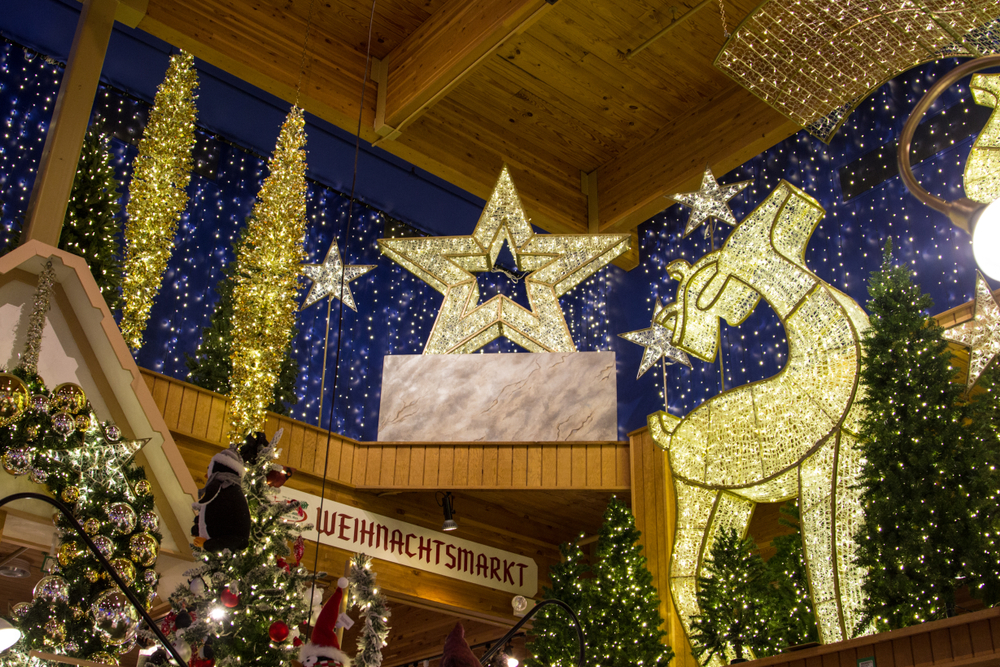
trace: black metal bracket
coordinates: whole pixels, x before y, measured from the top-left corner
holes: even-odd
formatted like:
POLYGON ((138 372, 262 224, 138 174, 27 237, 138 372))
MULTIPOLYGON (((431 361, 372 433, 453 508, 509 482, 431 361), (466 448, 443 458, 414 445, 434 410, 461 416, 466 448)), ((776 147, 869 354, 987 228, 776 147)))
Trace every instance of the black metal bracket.
POLYGON ((0 499, 0 507, 17 500, 28 499, 43 501, 51 505, 61 512, 98 561, 103 569, 112 579, 166 649, 177 662, 180 667, 188 667, 186 661, 182 658, 177 650, 162 632, 154 620, 150 617, 143 604, 121 578, 105 557, 99 550, 66 505, 55 499, 45 495, 37 493, 25 492, 10 495, 0 499))
POLYGON ((578 667, 583 667, 585 658, 585 647, 583 631, 576 613, 563 601, 554 599, 547 599, 537 603, 521 620, 517 622, 505 636, 498 640, 494 646, 484 654, 480 662, 485 665, 518 631, 521 627, 545 605, 554 604, 560 607, 569 613, 575 625, 579 643, 578 662, 578 667))

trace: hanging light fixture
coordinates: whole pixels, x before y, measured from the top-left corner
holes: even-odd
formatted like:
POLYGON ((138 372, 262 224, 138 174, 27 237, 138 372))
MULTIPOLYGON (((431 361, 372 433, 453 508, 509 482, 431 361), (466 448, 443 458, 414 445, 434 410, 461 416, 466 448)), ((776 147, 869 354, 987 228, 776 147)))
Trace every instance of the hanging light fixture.
POLYGON ((930 193, 919 184, 912 171, 910 153, 914 135, 921 118, 934 101, 953 84, 964 76, 983 69, 1000 65, 1000 55, 992 55, 968 61, 955 68, 937 82, 916 105, 905 125, 899 140, 898 155, 898 165, 901 178, 911 194, 928 206, 947 215, 953 224, 972 235, 973 254, 976 262, 983 273, 994 279, 1000 279, 1000 200, 985 204, 963 197, 949 202, 930 193))
POLYGON ((457 529, 458 525, 454 518, 453 496, 452 496, 451 492, 445 492, 441 500, 438 504, 443 508, 444 517, 445 519, 442 526, 442 531, 453 531, 457 529))
POLYGON ((21 638, 21 631, 13 626, 10 622, 3 618, 0 618, 0 653, 5 651, 16 643, 21 638))

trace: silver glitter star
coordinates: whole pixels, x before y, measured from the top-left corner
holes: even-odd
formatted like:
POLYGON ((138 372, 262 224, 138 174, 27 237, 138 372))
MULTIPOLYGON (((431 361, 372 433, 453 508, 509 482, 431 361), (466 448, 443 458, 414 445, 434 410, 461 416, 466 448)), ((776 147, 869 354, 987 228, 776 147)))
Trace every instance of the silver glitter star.
POLYGON ((357 311, 349 283, 374 269, 376 265, 343 265, 337 241, 333 241, 322 264, 308 264, 302 266, 302 273, 311 280, 312 284, 302 307, 302 310, 327 297, 340 299, 344 304, 353 310, 357 311), (340 292, 343 284, 343 293, 340 292))
POLYGON ((673 194, 668 197, 692 209, 683 237, 686 237, 709 218, 714 218, 733 226, 738 223, 728 205, 728 201, 745 188, 751 181, 744 181, 729 185, 719 186, 710 168, 706 167, 700 190, 695 192, 673 194))
POLYGON ((976 292, 973 319, 945 331, 942 336, 947 340, 970 347, 969 369, 967 387, 971 389, 988 366, 1000 353, 1000 307, 983 275, 977 271, 976 292))
POLYGON ((662 358, 668 363, 679 363, 691 368, 690 360, 686 353, 671 344, 673 332, 669 329, 655 322, 656 316, 664 307, 658 298, 655 304, 653 319, 650 328, 619 334, 620 337, 645 347, 637 378, 641 377, 651 367, 662 358))

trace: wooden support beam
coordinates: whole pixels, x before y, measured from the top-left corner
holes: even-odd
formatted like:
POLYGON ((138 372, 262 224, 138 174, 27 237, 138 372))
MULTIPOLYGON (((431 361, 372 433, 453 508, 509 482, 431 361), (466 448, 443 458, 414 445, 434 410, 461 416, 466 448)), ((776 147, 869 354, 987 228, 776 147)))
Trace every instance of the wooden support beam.
POLYGON ((672 204, 666 195, 698 189, 706 165, 711 166, 716 175, 722 175, 802 129, 740 86, 734 84, 720 94, 659 130, 646 140, 630 148, 600 167, 599 212, 601 231, 620 231, 633 228, 672 204))
POLYGON ((60 87, 26 215, 27 221, 21 241, 37 239, 51 246, 57 246, 95 96, 118 6, 118 0, 85 0, 75 33, 67 65, 60 87))
POLYGON ((543 15, 551 5, 544 0, 450 0, 386 56, 384 62, 387 69, 384 123, 398 133, 428 107, 445 95, 481 62, 488 57, 505 41, 526 29, 543 15))
MULTIPOLYGON (((131 28, 137 28, 139 24, 146 14, 149 0, 119 0, 119 4, 114 18, 119 22, 131 28)), ((77 0, 82 3, 85 0, 77 0)))

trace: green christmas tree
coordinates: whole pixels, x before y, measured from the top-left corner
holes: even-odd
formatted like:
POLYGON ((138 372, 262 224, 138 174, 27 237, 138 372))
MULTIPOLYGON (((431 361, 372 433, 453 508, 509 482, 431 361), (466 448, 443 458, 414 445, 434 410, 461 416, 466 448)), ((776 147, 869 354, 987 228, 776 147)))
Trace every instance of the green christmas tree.
MULTIPOLYGON (((636 527, 630 508, 613 497, 607 507, 597 545, 595 564, 589 565, 583 562, 583 553, 576 544, 562 546, 563 562, 551 571, 552 586, 544 591, 545 596, 561 600, 577 612, 585 637, 586 663, 603 667, 632 667, 636 665, 665 667, 673 656, 671 648, 662 643, 665 632, 659 610, 659 598, 638 541, 641 533, 636 527)), ((572 623, 560 609, 541 610, 533 630, 530 667, 575 665, 577 657, 577 637, 572 623)))
POLYGON ((216 667, 246 666, 275 667, 290 664, 298 652, 292 641, 296 628, 307 619, 311 608, 309 597, 314 576, 298 563, 305 552, 301 532, 311 527, 299 522, 305 518, 306 505, 284 500, 268 483, 268 474, 275 470, 276 449, 270 444, 247 456, 242 486, 248 502, 252 523, 249 547, 234 553, 229 551, 209 552, 195 546, 193 550, 201 564, 186 573, 190 582, 179 585, 169 599, 173 610, 161 627, 174 643, 205 659, 214 658, 216 667))
POLYGON ((692 617, 690 637, 693 655, 706 665, 714 659, 740 660, 767 655, 770 651, 768 601, 771 587, 764 562, 756 551, 752 538, 742 538, 735 529, 728 528, 720 531, 710 550, 710 555, 704 566, 705 574, 698 578, 697 601, 702 614, 692 617))
POLYGON ((766 579, 770 584, 765 602, 770 645, 764 655, 773 655, 791 646, 818 641, 818 629, 807 578, 797 503, 790 501, 781 506, 779 523, 792 529, 790 533, 775 537, 771 543, 777 552, 766 562, 766 579))
POLYGON ((869 628, 880 631, 904 627, 953 614, 956 589, 978 577, 982 586, 972 586, 973 592, 996 599, 996 584, 986 585, 984 578, 996 579, 996 526, 994 521, 998 484, 996 416, 985 417, 983 411, 995 413, 995 390, 980 399, 965 400, 940 327, 928 315, 933 303, 913 281, 910 269, 892 265, 891 245, 887 245, 881 270, 872 274, 868 286, 871 328, 864 334, 861 378, 866 390, 861 400, 866 411, 859 433, 864 461, 860 481, 865 517, 858 535, 857 563, 866 569, 863 615, 857 631, 869 628), (985 573, 985 559, 993 559, 992 578, 985 573), (973 562, 978 563, 975 574, 969 568, 973 562))
MULTIPOLYGON (((186 364, 189 370, 188 378, 193 384, 227 396, 230 391, 230 378, 232 373, 233 291, 238 264, 235 259, 223 266, 222 276, 215 286, 217 301, 208 326, 202 329, 202 341, 194 357, 186 356, 186 364)), ((299 374, 299 366, 286 348, 277 383, 274 390, 274 399, 267 409, 278 414, 286 414, 298 401, 295 385, 299 374)), ((246 226, 234 243, 234 257, 240 257, 239 249, 246 226)), ((297 334, 297 328, 292 329, 292 340, 297 334)))
POLYGON ((90 127, 85 138, 59 241, 59 248, 85 258, 108 306, 114 311, 121 309, 122 270, 120 241, 122 224, 120 217, 120 183, 115 177, 109 150, 109 140, 98 121, 90 127))

